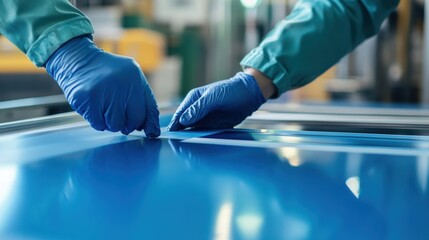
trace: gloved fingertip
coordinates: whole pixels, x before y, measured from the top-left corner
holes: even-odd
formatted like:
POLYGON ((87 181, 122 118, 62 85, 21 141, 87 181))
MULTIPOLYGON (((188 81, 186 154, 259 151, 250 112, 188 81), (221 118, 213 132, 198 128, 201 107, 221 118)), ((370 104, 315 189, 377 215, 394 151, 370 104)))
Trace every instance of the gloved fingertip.
POLYGON ((156 137, 160 136, 160 131, 159 129, 157 130, 151 130, 147 132, 146 131, 146 136, 149 138, 158 138, 156 137))
POLYGON ((180 130, 182 126, 176 121, 174 121, 170 123, 167 127, 167 131, 176 131, 180 130))
POLYGON ((159 136, 161 134, 159 122, 158 118, 153 118, 155 119, 151 119, 144 124, 144 128, 143 128, 145 133, 147 137, 151 138, 155 138, 159 136))
POLYGON ((185 126, 191 125, 189 123, 192 118, 192 116, 189 112, 186 112, 180 117, 179 122, 179 123, 185 126))
POLYGON ((132 132, 134 131, 132 130, 127 129, 129 128, 125 128, 121 130, 121 133, 125 135, 128 135, 132 132))
POLYGON ((146 136, 150 139, 154 139, 158 137, 157 136, 153 134, 149 134, 146 136))
POLYGON ((158 127, 155 132, 156 137, 157 137, 161 135, 161 131, 159 127, 158 127))
POLYGON ((105 131, 107 129, 106 125, 102 124, 96 124, 90 123, 91 127, 96 130, 99 131, 105 131))

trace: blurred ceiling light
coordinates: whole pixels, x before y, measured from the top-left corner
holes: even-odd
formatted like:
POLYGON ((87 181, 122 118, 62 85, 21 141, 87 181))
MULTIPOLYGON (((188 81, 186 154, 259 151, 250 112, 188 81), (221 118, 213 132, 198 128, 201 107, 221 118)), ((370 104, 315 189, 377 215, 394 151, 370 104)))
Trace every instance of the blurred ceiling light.
POLYGON ((263 223, 263 219, 259 214, 253 213, 247 213, 237 217, 236 222, 241 233, 244 237, 246 239, 258 239, 258 237, 262 223, 263 223))
POLYGON ((215 239, 218 240, 229 240, 230 238, 231 227, 232 209, 232 204, 227 202, 222 205, 218 214, 216 222, 216 230, 215 235, 216 233, 215 239))
POLYGON ((261 1, 259 0, 240 0, 242 5, 247 8, 254 8, 259 5, 261 1))
POLYGON ((351 177, 346 180, 346 184, 347 186, 355 196, 357 198, 359 198, 360 192, 360 178, 358 177, 351 177))
MULTIPOLYGON (((8 199, 10 191, 11 191, 15 182, 16 177, 17 173, 17 169, 16 165, 8 165, 4 166, 0 166, 0 185, 1 186, 0 191, 0 203, 3 203, 8 199)), ((2 207, 3 205, 4 204, 0 204, 2 207)))
POLYGON ((300 160, 299 152, 297 148, 287 147, 283 147, 281 148, 280 149, 280 153, 281 157, 287 161, 288 161, 291 166, 296 167, 300 166, 302 163, 301 158, 300 160))
POLYGON ((284 225, 283 229, 284 231, 284 238, 287 239, 306 239, 310 238, 311 227, 309 221, 305 219, 300 216, 294 214, 290 214, 286 216, 285 217, 283 221, 284 225))
POLYGON ((429 174, 429 155, 423 154, 419 156, 418 156, 416 165, 416 177, 419 184, 419 186, 422 192, 425 193, 427 189, 427 186, 429 174))
POLYGON ((0 229, 2 228, 5 223, 6 218, 8 210, 11 210, 6 206, 11 203, 11 195, 15 185, 18 171, 18 169, 16 165, 4 165, 0 167, 0 221, 0 229))

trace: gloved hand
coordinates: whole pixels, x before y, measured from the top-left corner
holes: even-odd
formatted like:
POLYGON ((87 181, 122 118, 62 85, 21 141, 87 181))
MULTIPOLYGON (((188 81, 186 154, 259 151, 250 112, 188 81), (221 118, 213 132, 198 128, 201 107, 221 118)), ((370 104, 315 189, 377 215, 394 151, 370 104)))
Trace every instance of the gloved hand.
POLYGON ((232 128, 242 122, 245 118, 249 116, 261 106, 266 101, 256 81, 253 76, 240 72, 230 79, 217 82, 201 87, 194 89, 188 93, 174 115, 168 127, 168 131, 175 131, 190 127, 201 129, 209 129, 232 128))
POLYGON ((94 129, 101 131, 106 130, 114 132, 120 131, 124 134, 128 134, 135 130, 144 130, 147 137, 156 137, 160 135, 159 120, 159 111, 153 94, 139 65, 131 58, 107 53, 96 47, 88 35, 73 38, 61 46, 49 59, 45 65, 47 71, 57 82, 63 91, 71 107, 88 121, 94 129))

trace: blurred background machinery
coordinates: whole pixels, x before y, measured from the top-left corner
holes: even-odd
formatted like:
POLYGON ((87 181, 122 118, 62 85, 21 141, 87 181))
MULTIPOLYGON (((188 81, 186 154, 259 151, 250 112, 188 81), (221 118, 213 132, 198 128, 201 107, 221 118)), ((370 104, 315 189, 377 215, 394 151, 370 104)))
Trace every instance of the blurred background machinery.
MULTIPOLYGON (((229 77, 241 70, 239 62, 246 53, 257 45, 274 25, 290 13, 297 0, 89 0, 75 0, 75 5, 90 17, 95 29, 94 38, 98 45, 106 51, 134 57, 145 72, 159 102, 163 103, 180 99, 192 88, 229 77)), ((313 82, 305 87, 283 94, 276 102, 307 101, 325 102, 338 101, 420 104, 429 104, 429 61, 424 61, 425 56, 429 58, 429 52, 424 43, 429 39, 428 35, 429 24, 424 25, 424 15, 428 13, 428 5, 422 0, 401 0, 399 7, 384 23, 379 34, 361 45, 313 82)), ((9 42, 2 37, 0 41, 0 122, 10 121, 30 117, 41 116, 70 110, 55 82, 41 69, 35 68, 30 61, 9 42)))

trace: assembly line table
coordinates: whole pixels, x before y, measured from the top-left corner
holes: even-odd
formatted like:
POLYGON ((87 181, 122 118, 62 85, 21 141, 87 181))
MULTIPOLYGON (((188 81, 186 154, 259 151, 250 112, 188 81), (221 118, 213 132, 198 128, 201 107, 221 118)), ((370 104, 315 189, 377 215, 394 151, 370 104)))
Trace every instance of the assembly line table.
MULTIPOLYGON (((278 111, 268 105, 237 128, 228 130, 166 132, 165 127, 171 117, 171 112, 161 114, 162 136, 157 139, 147 139, 141 132, 125 136, 117 133, 99 132, 92 129, 78 116, 72 113, 0 126, 0 239, 248 239, 429 239, 429 137, 424 126, 426 115, 415 110, 414 124, 403 124, 400 120, 411 116, 405 113, 385 124, 378 112, 366 117, 378 120, 357 123, 343 119, 345 113, 278 111), (315 116, 328 119, 325 123, 315 116)), ((351 119, 363 117, 347 116, 351 119)))

